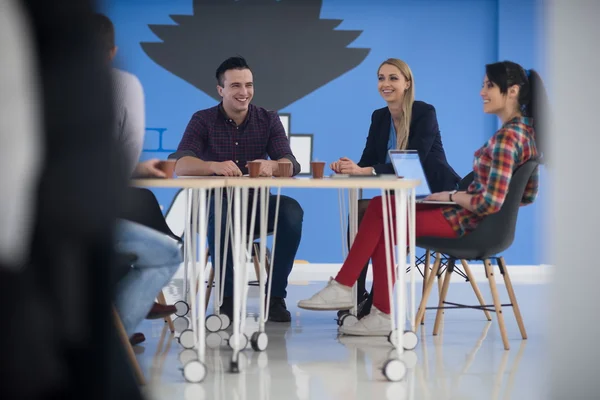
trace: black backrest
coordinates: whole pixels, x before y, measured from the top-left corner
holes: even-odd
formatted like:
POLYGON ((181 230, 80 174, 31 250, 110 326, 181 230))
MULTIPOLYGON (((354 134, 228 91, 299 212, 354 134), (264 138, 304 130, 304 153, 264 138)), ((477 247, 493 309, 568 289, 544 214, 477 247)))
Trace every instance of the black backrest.
POLYGON ((457 190, 462 191, 466 191, 471 183, 473 182, 474 178, 474 172, 472 171, 463 178, 461 180, 458 184, 458 186, 457 190))
POLYGON ((474 231, 460 238, 454 239, 427 237, 417 238, 417 246, 426 248, 460 259, 479 259, 493 256, 507 249, 515 239, 516 223, 521 201, 528 181, 539 164, 538 160, 529 160, 515 170, 511 179, 507 195, 500 211, 485 217, 474 231))
POLYGON ((154 229, 175 239, 181 242, 181 239, 172 232, 166 222, 157 199, 149 189, 129 187, 126 192, 124 198, 123 206, 118 216, 120 218, 135 222, 154 229))
POLYGON ((521 202, 528 181, 539 164, 538 160, 530 160, 517 168, 510 181, 508 193, 500 210, 496 213, 487 216, 477 227, 474 233, 478 236, 485 238, 485 242, 484 247, 495 249, 495 253, 503 251, 511 245, 514 239, 516 228, 516 223, 521 202))

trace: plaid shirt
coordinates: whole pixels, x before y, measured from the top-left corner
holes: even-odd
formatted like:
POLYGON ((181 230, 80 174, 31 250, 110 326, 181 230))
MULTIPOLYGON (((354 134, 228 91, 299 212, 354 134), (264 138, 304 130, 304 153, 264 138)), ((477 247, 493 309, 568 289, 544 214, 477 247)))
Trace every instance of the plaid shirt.
POLYGON ((267 155, 272 160, 287 158, 292 162, 294 176, 300 172, 300 166, 293 154, 283 126, 277 113, 250 104, 247 116, 243 123, 239 126, 225 114, 221 104, 214 107, 196 112, 189 122, 176 152, 170 155, 170 159, 178 159, 185 156, 191 156, 206 161, 220 162, 232 160, 237 164, 242 173, 247 174, 246 162, 258 159, 267 159, 267 155))
MULTIPOLYGON (((513 172, 521 165, 538 154, 534 139, 534 131, 531 118, 522 117, 513 119, 507 122, 479 149, 474 154, 475 159, 473 164, 474 180, 468 188, 467 193, 472 194, 471 205, 475 211, 470 211, 461 207, 446 207, 442 210, 445 217, 460 237, 474 230, 486 215, 498 212, 502 206, 506 197, 513 172)), ((539 173, 536 169, 527 184, 521 204, 526 205, 532 203, 537 196, 539 173)))

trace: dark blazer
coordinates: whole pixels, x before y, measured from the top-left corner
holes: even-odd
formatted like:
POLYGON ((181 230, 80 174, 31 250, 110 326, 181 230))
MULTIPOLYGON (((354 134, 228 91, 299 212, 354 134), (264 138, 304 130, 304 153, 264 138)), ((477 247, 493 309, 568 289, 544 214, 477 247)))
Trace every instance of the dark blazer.
MULTIPOLYGON (((454 190, 461 178, 448 163, 445 155, 438 124, 435 109, 432 105, 416 100, 413 104, 407 149, 417 151, 421 162, 430 188, 433 193, 448 190, 454 190)), ((392 163, 386 163, 387 149, 391 120, 391 115, 388 107, 373 111, 371 124, 365 148, 358 164, 361 167, 373 167, 377 174, 394 174, 392 163)))

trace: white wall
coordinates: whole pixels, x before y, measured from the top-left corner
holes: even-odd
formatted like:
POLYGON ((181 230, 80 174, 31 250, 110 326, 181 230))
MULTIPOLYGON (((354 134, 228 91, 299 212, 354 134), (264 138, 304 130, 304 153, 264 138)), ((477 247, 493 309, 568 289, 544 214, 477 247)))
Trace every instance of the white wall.
POLYGON ((555 0, 547 2, 550 19, 547 27, 550 41, 549 55, 553 94, 553 115, 551 119, 553 139, 552 164, 551 171, 553 178, 552 247, 556 275, 553 286, 550 313, 552 317, 548 331, 550 335, 550 372, 547 396, 540 398, 565 399, 591 399, 600 397, 600 381, 598 371, 600 352, 598 337, 600 326, 598 307, 600 288, 600 268, 595 252, 598 245, 598 234, 600 226, 598 184, 598 150, 600 146, 600 130, 598 126, 600 56, 598 52, 600 36, 600 0, 555 0))

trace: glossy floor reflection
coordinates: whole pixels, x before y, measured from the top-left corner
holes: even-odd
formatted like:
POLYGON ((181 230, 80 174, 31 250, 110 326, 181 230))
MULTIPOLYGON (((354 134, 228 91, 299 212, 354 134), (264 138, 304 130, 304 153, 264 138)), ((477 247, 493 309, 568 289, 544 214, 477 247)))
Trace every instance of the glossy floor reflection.
MULTIPOLYGON (((388 358, 392 347, 385 338, 338 337, 334 312, 313 312, 298 309, 295 304, 323 286, 322 282, 308 285, 294 285, 289 288, 288 303, 293 319, 292 324, 268 323, 269 346, 264 353, 256 353, 249 346, 243 354, 242 371, 238 374, 229 373, 229 366, 232 352, 226 344, 227 332, 211 336, 207 356, 208 376, 200 385, 187 384, 182 375, 178 353, 183 350, 161 321, 145 321, 141 328, 148 340, 136 349, 137 357, 150 384, 144 389, 150 399, 212 399, 216 400, 245 399, 374 399, 543 399, 545 352, 544 336, 546 285, 514 285, 530 339, 522 341, 511 310, 507 308, 505 315, 512 350, 504 352, 496 321, 487 322, 482 312, 475 310, 450 310, 445 313, 445 321, 440 335, 434 337, 431 333, 435 314, 428 311, 425 324, 419 332, 420 343, 415 351, 406 353, 401 357, 410 368, 404 382, 390 383, 382 376, 381 367, 388 358)), ((450 288, 449 301, 470 302, 475 299, 469 285, 454 282, 450 288)), ((257 329, 257 294, 252 287, 246 330, 248 336, 257 329)), ((180 282, 171 286, 166 297, 178 294, 180 282)), ((480 284, 484 297, 489 298, 489 289, 480 284)), ((431 296, 430 305, 437 301, 431 296)))

